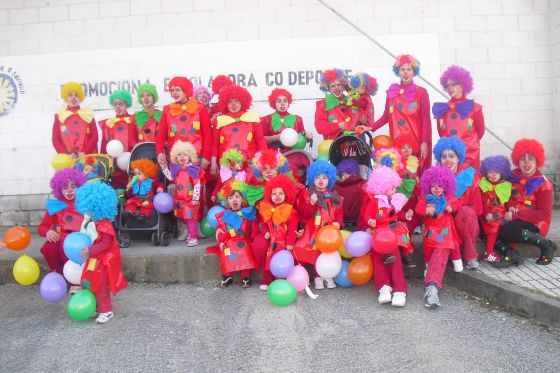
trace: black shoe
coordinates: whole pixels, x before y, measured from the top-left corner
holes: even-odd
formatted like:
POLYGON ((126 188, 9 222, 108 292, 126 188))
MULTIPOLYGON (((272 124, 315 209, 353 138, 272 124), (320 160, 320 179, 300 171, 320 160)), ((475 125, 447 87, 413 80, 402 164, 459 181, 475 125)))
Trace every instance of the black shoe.
POLYGON ((416 262, 415 264, 414 258, 412 254, 403 254, 402 256, 403 262, 405 266, 411 268, 415 268, 416 266, 416 262))
POLYGON ((250 288, 251 286, 250 278, 243 278, 242 281, 242 287, 245 288, 250 288))
POLYGON ((221 281, 218 285, 218 287, 222 288, 226 288, 230 286, 233 282, 233 278, 230 276, 222 276, 221 281))
POLYGON ((390 264, 394 263, 396 259, 395 256, 389 254, 385 254, 381 256, 384 264, 390 264))
POLYGON ((502 257, 502 261, 489 262, 493 267, 498 268, 506 268, 512 265, 520 266, 523 263, 524 259, 518 252, 509 247, 505 251, 501 252, 502 257))
POLYGON ((522 242, 530 244, 536 246, 541 250, 541 256, 537 259, 536 264, 541 265, 546 265, 550 264, 553 260, 553 255, 557 248, 555 242, 549 239, 544 238, 540 234, 532 232, 526 229, 522 230, 522 242))

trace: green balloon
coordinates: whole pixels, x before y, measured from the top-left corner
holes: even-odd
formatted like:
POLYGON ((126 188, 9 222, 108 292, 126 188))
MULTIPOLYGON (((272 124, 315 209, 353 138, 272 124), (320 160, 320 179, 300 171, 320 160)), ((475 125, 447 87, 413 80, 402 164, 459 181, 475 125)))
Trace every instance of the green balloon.
POLYGON ((297 291, 293 284, 286 280, 280 279, 272 282, 269 286, 267 290, 267 295, 271 303, 278 306, 285 306, 290 304, 294 302, 297 297, 297 291))
POLYGON ((296 144, 291 147, 291 149, 298 150, 304 149, 307 144, 307 140, 305 136, 304 135, 300 133, 299 135, 298 133, 298 140, 296 144))
POLYGON ((329 154, 319 154, 316 158, 316 160, 322 160, 329 161, 329 154))
POLYGON ((215 229, 208 223, 206 215, 200 222, 199 228, 201 233, 205 236, 208 237, 214 237, 215 235, 215 229))
POLYGON ((73 295, 69 300, 67 306, 67 310, 70 317, 74 320, 79 321, 83 321, 87 320, 93 316, 96 310, 96 298, 94 294, 91 290, 86 289, 82 289, 73 295))

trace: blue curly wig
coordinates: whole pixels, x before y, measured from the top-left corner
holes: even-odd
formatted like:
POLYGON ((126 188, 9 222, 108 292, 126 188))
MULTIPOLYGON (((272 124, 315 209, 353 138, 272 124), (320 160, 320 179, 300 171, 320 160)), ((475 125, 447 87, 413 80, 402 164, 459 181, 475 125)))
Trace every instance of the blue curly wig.
POLYGON ((451 137, 444 137, 440 138, 433 149, 433 153, 438 163, 442 162, 441 161, 441 156, 444 150, 453 150, 459 158, 459 164, 463 163, 465 159, 466 153, 466 149, 465 145, 462 140, 454 136, 451 137))
POLYGON ((316 160, 309 168, 307 171, 307 184, 309 187, 314 186, 314 182, 316 177, 320 175, 324 174, 328 177, 329 183, 326 189, 332 189, 335 183, 336 179, 336 168, 332 164, 327 161, 323 160, 316 160))
POLYGON ((360 171, 358 162, 354 159, 348 158, 350 159, 345 159, 340 162, 336 167, 336 170, 337 176, 340 176, 345 172, 349 174, 353 174, 360 175, 360 171))
POLYGON ((75 209, 80 213, 86 215, 90 215, 94 221, 99 221, 105 219, 113 220, 117 214, 117 196, 115 191, 108 185, 102 182, 90 182, 77 189, 76 196, 75 209))
POLYGON ((486 158, 481 161, 481 165, 480 170, 482 176, 487 177, 488 172, 493 171, 499 173, 501 177, 501 180, 509 180, 511 173, 511 164, 507 156, 500 155, 486 157, 486 158))

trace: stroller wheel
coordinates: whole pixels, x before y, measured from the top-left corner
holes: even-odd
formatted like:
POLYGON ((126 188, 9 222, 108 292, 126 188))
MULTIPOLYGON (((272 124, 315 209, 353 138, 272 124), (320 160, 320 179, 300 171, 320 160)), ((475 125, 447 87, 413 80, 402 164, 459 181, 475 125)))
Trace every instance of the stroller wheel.
POLYGON ((164 231, 163 233, 162 231, 159 237, 160 242, 161 246, 168 246, 170 243, 170 237, 169 233, 164 231))
POLYGON ((126 248, 130 246, 131 240, 129 234, 125 232, 120 232, 117 238, 119 246, 123 248, 126 248))
POLYGON ((151 241, 154 247, 155 246, 159 246, 160 243, 158 234, 157 232, 153 232, 151 236, 151 241))

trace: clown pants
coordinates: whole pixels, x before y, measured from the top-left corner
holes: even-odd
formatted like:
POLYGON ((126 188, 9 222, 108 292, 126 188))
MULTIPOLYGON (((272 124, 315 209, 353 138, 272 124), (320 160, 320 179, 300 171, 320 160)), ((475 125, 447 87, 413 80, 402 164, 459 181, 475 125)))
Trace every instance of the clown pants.
MULTIPOLYGON (((479 228, 478 219, 475 211, 471 208, 467 206, 461 206, 457 211, 454 219, 456 228, 463 242, 463 258, 467 261, 477 260, 478 256, 476 248, 476 241, 479 234, 479 228)), ((452 254, 452 260, 461 259, 454 257, 457 254, 452 254)))
POLYGON ((374 286, 378 291, 385 285, 392 287, 394 292, 407 292, 407 286, 402 267, 402 261, 400 260, 399 247, 393 252, 389 254, 396 257, 395 263, 387 264, 383 264, 382 254, 372 251, 371 257, 372 256, 374 272, 374 286))
POLYGON ((40 251, 49 267, 49 269, 63 275, 63 269, 64 265, 68 260, 64 252, 63 247, 63 240, 60 240, 56 242, 47 242, 41 247, 40 251))

